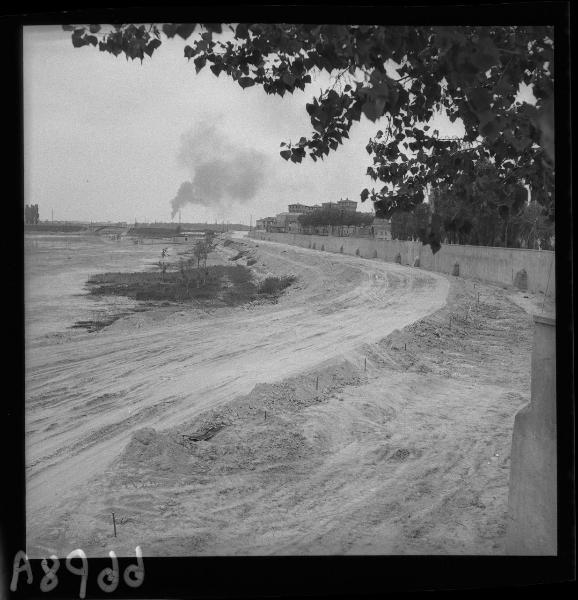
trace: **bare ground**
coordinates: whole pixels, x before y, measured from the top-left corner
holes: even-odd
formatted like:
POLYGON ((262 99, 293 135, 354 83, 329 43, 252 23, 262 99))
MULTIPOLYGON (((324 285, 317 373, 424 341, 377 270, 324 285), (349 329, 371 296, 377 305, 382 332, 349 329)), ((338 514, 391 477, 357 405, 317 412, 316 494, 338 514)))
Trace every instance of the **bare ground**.
POLYGON ((495 554, 503 553, 511 436, 514 414, 530 397, 531 317, 518 304, 531 309, 533 297, 397 265, 261 242, 238 241, 221 251, 235 256, 240 248, 248 249, 260 277, 293 272, 300 280, 274 306, 258 305, 200 313, 161 310, 130 316, 98 333, 58 347, 31 347, 27 359, 28 555, 63 554, 81 546, 89 556, 105 556, 112 547, 119 554, 132 555, 138 543, 145 555, 348 554, 495 554), (112 511, 117 519, 118 537, 113 538, 112 511))

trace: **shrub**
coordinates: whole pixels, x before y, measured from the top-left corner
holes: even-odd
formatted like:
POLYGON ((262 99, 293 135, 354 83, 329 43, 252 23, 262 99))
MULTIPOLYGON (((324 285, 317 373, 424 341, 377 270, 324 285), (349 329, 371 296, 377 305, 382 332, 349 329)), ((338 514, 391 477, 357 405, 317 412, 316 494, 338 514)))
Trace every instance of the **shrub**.
POLYGON ((294 282, 296 278, 293 276, 285 276, 280 278, 278 277, 269 277, 262 281, 259 287, 259 294, 273 295, 278 293, 290 286, 294 282))

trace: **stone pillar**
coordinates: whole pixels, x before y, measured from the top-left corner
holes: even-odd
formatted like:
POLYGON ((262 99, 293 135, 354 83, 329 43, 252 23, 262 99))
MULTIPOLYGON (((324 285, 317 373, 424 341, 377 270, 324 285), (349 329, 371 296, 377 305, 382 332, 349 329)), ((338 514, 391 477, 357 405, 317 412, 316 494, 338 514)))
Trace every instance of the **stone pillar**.
POLYGON ((509 511, 506 544, 506 553, 512 555, 557 555, 557 480, 556 407, 556 330, 554 318, 534 315, 534 335, 531 366, 531 402, 519 410, 515 418, 512 444, 508 507, 509 511))

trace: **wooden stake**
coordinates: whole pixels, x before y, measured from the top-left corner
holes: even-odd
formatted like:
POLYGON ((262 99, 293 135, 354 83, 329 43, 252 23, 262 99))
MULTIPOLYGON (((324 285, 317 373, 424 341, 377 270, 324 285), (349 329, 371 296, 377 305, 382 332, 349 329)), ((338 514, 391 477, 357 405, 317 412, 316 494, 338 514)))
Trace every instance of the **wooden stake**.
POLYGON ((112 512, 113 525, 114 529, 114 537, 117 537, 116 527, 115 516, 114 512, 112 512))
POLYGON ((317 375, 316 384, 316 390, 318 390, 319 377, 317 375))
POLYGON ((366 372, 367 364, 367 360, 365 357, 364 362, 364 369, 366 372))

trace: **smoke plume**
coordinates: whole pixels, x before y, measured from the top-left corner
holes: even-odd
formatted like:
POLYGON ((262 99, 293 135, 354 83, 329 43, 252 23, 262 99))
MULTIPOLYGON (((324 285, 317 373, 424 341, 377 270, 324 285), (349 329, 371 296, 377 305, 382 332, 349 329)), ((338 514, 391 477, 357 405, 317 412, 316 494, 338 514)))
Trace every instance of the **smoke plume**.
POLYGON ((256 150, 244 148, 235 145, 218 131, 215 125, 201 123, 194 129, 189 131, 182 136, 178 159, 179 164, 189 170, 190 179, 182 183, 176 195, 171 201, 173 218, 179 209, 188 204, 197 205, 223 210, 232 203, 245 203, 255 196, 264 182, 267 159, 265 154, 256 150))

